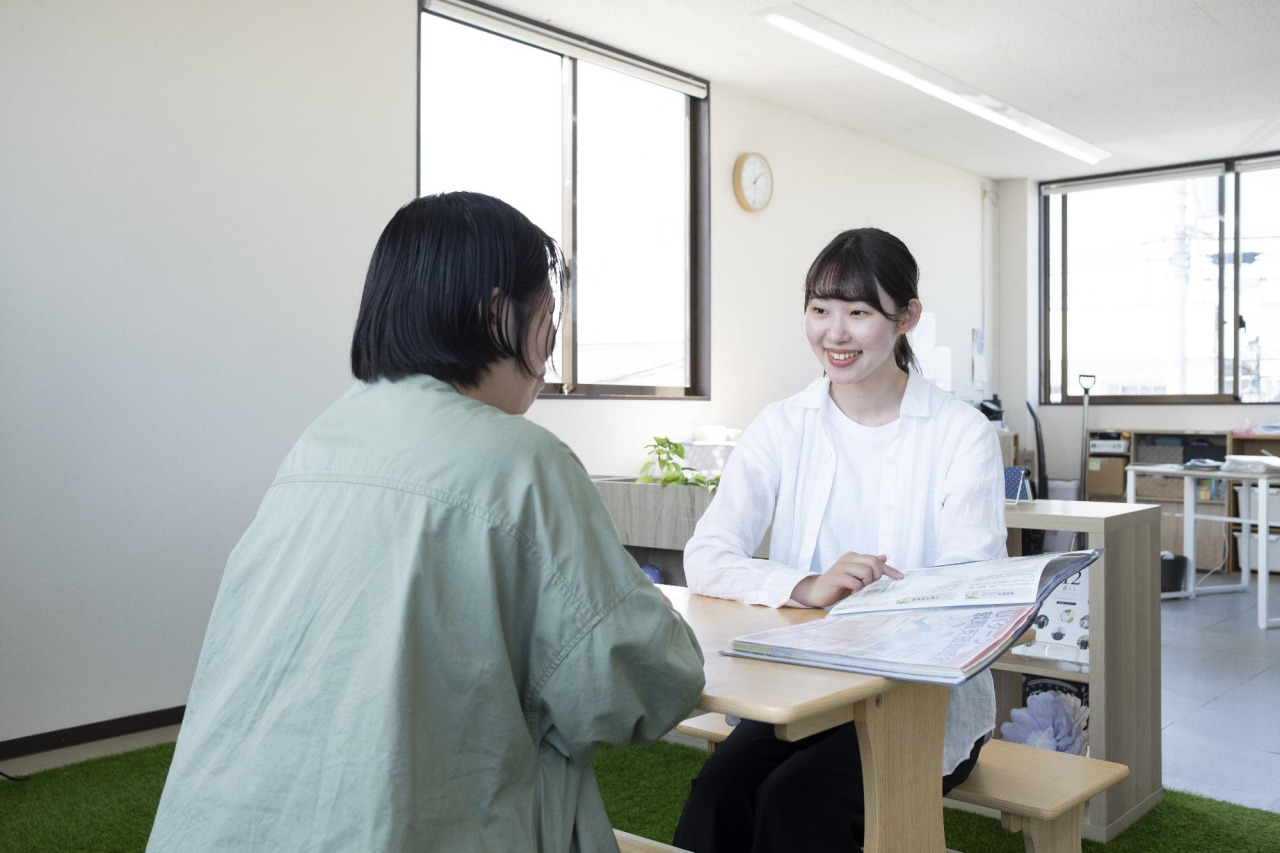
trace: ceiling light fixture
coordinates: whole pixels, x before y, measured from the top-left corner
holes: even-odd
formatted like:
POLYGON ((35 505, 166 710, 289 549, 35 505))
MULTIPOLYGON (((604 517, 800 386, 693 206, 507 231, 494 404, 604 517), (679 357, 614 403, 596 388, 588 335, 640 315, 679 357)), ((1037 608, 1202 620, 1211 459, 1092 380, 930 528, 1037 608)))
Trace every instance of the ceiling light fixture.
POLYGON ((769 24, 866 67, 1059 152, 1092 165, 1110 156, 1110 152, 1103 150, 896 52, 845 27, 798 5, 788 5, 765 10, 760 13, 769 24))

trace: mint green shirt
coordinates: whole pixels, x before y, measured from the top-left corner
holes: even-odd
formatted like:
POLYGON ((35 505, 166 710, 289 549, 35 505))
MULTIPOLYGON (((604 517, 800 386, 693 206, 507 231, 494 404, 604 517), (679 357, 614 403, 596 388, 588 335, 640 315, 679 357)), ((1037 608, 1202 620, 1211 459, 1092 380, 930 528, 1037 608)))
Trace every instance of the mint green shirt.
POLYGON ((308 428, 284 462, 248 531, 229 559, 201 654, 183 725, 148 847, 148 851, 596 851, 617 849, 589 764, 597 746, 652 742, 691 712, 703 686, 702 654, 690 628, 665 603, 618 541, 612 522, 575 455, 544 428, 458 394, 449 384, 421 376, 354 387, 308 428))

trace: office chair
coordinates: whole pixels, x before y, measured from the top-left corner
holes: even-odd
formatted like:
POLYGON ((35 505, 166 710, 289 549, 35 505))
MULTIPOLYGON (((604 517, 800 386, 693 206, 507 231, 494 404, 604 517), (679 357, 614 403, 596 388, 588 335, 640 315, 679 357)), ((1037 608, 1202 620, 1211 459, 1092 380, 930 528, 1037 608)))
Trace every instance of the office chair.
POLYGON ((1029 468, 1023 466, 1008 466, 1004 469, 1004 478, 1005 498, 1007 502, 1018 503, 1024 500, 1032 500, 1032 487, 1029 468))
MULTIPOLYGON (((1046 498, 1048 494, 1048 479, 1047 475, 1044 444, 1041 424, 1035 410, 1028 400, 1027 407, 1033 423, 1035 436, 1037 459, 1037 476, 1032 484, 1033 488, 1032 493, 1035 498, 1046 498)), ((1022 530, 1022 544, 1023 554, 1030 555, 1044 553, 1045 530, 1022 530)))
POLYGON ((1035 436, 1037 459, 1037 475, 1035 481, 1035 498, 1045 498, 1048 494, 1048 481, 1045 456, 1045 451, 1041 423, 1034 409, 1028 400, 1026 404, 1033 423, 1035 436))

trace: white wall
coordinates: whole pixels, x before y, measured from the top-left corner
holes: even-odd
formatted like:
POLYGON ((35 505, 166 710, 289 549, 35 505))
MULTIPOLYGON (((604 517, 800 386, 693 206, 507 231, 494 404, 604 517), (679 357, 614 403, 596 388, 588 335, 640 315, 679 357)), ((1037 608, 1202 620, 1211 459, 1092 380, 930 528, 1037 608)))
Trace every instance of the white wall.
POLYGON ((712 83, 711 111, 712 394, 709 402, 539 400, 528 417, 552 429, 578 452, 590 472, 632 474, 645 462, 643 447, 655 434, 687 439, 696 425, 715 424, 745 427, 764 404, 796 392, 821 371, 803 335, 803 284, 805 272, 818 251, 842 229, 872 225, 894 232, 912 249, 922 270, 921 295, 926 309, 939 315, 939 342, 953 348, 955 392, 966 397, 971 386, 969 362, 972 329, 981 326, 981 181, 974 175, 895 149, 712 83), (737 206, 730 181, 735 158, 747 150, 765 154, 774 172, 775 198, 763 212, 749 213, 737 206))
POLYGON ((999 267, 999 314, 997 338, 1000 344, 998 390, 1003 403, 1006 426, 1018 433, 1021 447, 1035 448, 1034 433, 1027 410, 1028 401, 1038 410, 1038 370, 1036 358, 1038 343, 1038 299, 1036 291, 1038 255, 1036 239, 1036 185, 1028 180, 1005 180, 996 185, 999 215, 998 247, 999 267))
POLYGON ((414 195, 416 12, 412 2, 205 2, 152 0, 117 3, 10 0, 0 30, 0 505, 0 741, 183 704, 223 563, 249 521, 282 456, 308 421, 349 385, 346 350, 370 250, 391 212, 414 195))
MULTIPOLYGON (((416 18, 412 2, 197 2, 8 3, 0 46, 0 352, 0 741, 183 704, 223 566, 283 456, 304 426, 348 385, 346 354, 367 258, 382 224, 414 189, 416 18)), ((710 402, 539 401, 530 415, 568 440, 593 472, 635 472, 653 434, 687 437, 696 423, 744 426, 763 404, 796 391, 819 371, 801 333, 803 275, 814 254, 840 229, 873 223, 901 235, 921 261, 923 302, 941 318, 940 340, 956 354, 956 389, 967 392, 969 334, 980 322, 980 179, 715 86, 712 104, 712 398, 710 402), (760 215, 738 209, 729 182, 733 160, 745 149, 765 152, 775 170, 776 200, 760 215)))

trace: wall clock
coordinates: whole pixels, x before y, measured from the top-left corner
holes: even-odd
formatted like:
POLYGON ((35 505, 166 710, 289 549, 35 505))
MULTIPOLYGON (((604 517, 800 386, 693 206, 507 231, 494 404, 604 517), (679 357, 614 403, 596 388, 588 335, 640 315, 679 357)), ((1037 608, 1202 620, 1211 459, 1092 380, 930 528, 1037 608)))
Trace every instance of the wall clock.
POLYGON ((760 153, 743 153, 735 163, 733 173, 733 189, 738 202, 743 209, 752 212, 757 212, 765 208, 770 202, 773 192, 773 177, 768 161, 760 153))

